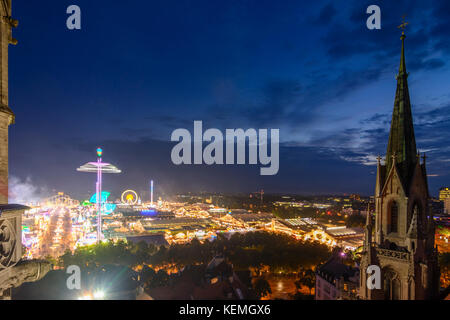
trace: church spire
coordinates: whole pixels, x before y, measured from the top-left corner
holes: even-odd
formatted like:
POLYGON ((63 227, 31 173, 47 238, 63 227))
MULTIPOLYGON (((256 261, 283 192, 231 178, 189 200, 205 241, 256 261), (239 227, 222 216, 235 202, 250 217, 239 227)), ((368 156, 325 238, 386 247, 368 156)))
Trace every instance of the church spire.
POLYGON ((369 199, 367 210, 366 222, 366 226, 368 226, 372 227, 372 221, 370 211, 370 201, 369 199))
MULTIPOLYGON (((405 184, 409 183, 416 160, 416 156, 417 152, 414 131, 409 92, 407 80, 408 74, 406 70, 405 54, 404 49, 405 35, 403 30, 400 38, 402 43, 399 72, 397 76, 397 86, 392 117, 391 126, 388 145, 386 159, 386 168, 388 173, 394 164, 393 157, 395 154, 395 159, 398 166, 399 172, 405 184)), ((404 29, 407 23, 403 22, 399 27, 404 29)))
POLYGON ((411 221, 408 232, 407 234, 408 238, 417 238, 419 234, 418 227, 418 210, 416 206, 413 211, 413 215, 411 221))
MULTIPOLYGON (((360 287, 359 294, 362 299, 377 300, 389 299, 410 300, 433 299, 439 292, 439 265, 437 257, 438 253, 434 245, 434 224, 428 216, 432 215, 429 198, 425 161, 421 163, 420 155, 417 151, 414 133, 412 114, 407 80, 408 76, 405 57, 405 35, 402 31, 401 38, 401 53, 397 79, 397 85, 385 165, 381 165, 381 157, 377 159, 377 174, 374 200, 376 209, 371 214, 369 208, 365 228, 365 239, 361 256, 360 271, 360 287), (387 265, 386 272, 382 272, 378 281, 381 285, 379 290, 372 290, 373 287, 368 280, 371 279, 368 267, 374 265, 384 268, 387 265), (375 217, 373 228, 370 216, 375 217)), ((403 23, 400 28, 404 29, 407 23, 403 23)))
MULTIPOLYGON (((400 38, 402 42, 401 53, 400 63, 399 70, 399 76, 401 76, 405 74, 406 74, 407 77, 406 70, 405 56, 404 49, 404 40, 406 37, 403 30, 402 29, 402 34, 400 38)), ((404 29, 404 27, 407 25, 404 23, 398 27, 402 27, 404 29)))
POLYGON ((369 199, 367 210, 366 222, 365 229, 365 233, 364 250, 367 252, 369 261, 371 261, 371 251, 370 253, 372 246, 372 219, 370 211, 370 201, 369 199))

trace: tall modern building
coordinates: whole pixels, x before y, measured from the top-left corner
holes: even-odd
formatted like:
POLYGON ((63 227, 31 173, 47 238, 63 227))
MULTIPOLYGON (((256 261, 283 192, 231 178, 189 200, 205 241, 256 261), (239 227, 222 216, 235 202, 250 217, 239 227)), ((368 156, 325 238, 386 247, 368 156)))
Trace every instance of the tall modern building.
POLYGON ((444 187, 440 189, 439 195, 439 199, 440 201, 444 201, 448 198, 450 198, 450 188, 448 187, 444 187))
POLYGON ((371 214, 368 214, 365 230, 365 239, 360 272, 360 290, 359 294, 362 299, 379 300, 385 299, 394 300, 412 300, 431 299, 437 296, 439 291, 439 273, 437 248, 435 248, 435 227, 428 203, 429 195, 426 168, 426 158, 424 154, 422 161, 416 147, 412 114, 408 87, 404 48, 405 36, 402 31, 401 39, 402 43, 399 72, 396 78, 397 86, 386 157, 384 166, 378 159, 375 194, 375 203, 374 226, 371 214), (367 283, 368 274, 367 269, 371 264, 379 267, 381 271, 381 288, 370 289, 367 283))

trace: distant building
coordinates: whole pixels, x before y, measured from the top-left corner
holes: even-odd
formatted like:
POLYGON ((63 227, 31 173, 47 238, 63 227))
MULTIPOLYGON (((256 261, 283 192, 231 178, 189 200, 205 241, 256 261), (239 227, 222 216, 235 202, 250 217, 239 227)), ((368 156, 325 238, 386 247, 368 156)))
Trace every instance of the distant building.
POLYGON ((274 216, 270 213, 242 213, 240 214, 232 214, 231 216, 242 223, 247 227, 251 227, 255 228, 260 227, 266 224, 271 222, 274 218, 274 216))
POLYGON ((358 227, 350 228, 343 226, 339 226, 335 227, 326 228, 325 232, 335 240, 338 245, 346 249, 355 250, 363 245, 364 241, 364 230, 358 227))
POLYGON ((150 232, 159 233, 169 231, 176 231, 195 230, 200 229, 202 230, 211 227, 212 223, 210 219, 183 218, 177 218, 173 219, 154 220, 144 221, 141 222, 146 232, 150 232))
POLYGON ((164 246, 169 246, 169 244, 165 238, 165 234, 163 233, 157 233, 159 234, 154 234, 138 236, 127 236, 126 238, 128 242, 138 243, 142 241, 143 241, 148 244, 151 244, 157 247, 164 246))
POLYGON ((446 198, 444 202, 444 210, 446 214, 450 214, 450 197, 448 198, 446 198))
POLYGON ((360 196, 361 195, 355 194, 351 194, 349 197, 350 199, 359 201, 361 199, 360 196))
POLYGON ((245 209, 231 209, 229 213, 233 215, 242 214, 249 214, 249 211, 245 209))
POLYGON ((341 300, 356 299, 359 285, 359 269, 355 267, 351 267, 343 263, 338 251, 336 251, 330 260, 324 264, 317 267, 316 274, 315 299, 318 300, 341 300))
POLYGON ((439 196, 439 200, 441 201, 445 201, 445 199, 450 198, 450 188, 448 187, 443 187, 440 189, 439 196))
POLYGON ((429 201, 429 205, 431 212, 431 213, 434 217, 436 215, 440 215, 444 214, 444 201, 441 201, 437 198, 430 198, 429 201))

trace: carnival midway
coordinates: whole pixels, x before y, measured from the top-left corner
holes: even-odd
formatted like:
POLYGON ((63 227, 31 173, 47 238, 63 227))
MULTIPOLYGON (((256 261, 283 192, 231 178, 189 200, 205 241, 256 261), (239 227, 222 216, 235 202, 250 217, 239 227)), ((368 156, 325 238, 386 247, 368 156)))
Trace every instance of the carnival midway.
MULTIPOLYGON (((343 225, 324 225, 319 219, 311 218, 281 219, 268 212, 251 212, 251 210, 225 208, 213 203, 211 199, 206 198, 197 201, 167 200, 160 198, 154 200, 155 184, 153 180, 148 181, 148 190, 142 196, 138 191, 125 187, 121 193, 112 197, 107 185, 102 185, 102 175, 107 174, 122 174, 121 170, 113 165, 102 160, 103 150, 98 147, 96 161, 89 162, 76 169, 81 173, 96 173, 92 177, 92 184, 95 184, 95 192, 89 199, 75 200, 62 191, 37 203, 26 203, 31 208, 24 213, 22 229, 22 242, 26 250, 27 259, 59 257, 68 250, 73 251, 78 247, 92 245, 100 242, 126 240, 153 242, 158 245, 168 245, 174 243, 186 243, 195 238, 201 241, 213 241, 221 233, 228 237, 237 232, 243 233, 258 230, 285 233, 299 240, 318 241, 331 247, 339 245, 351 250, 358 250, 362 245, 363 233, 356 228, 348 228, 343 225)), ((321 212, 327 210, 327 205, 318 203, 304 204, 302 205, 311 206, 321 212)), ((262 190, 257 196, 262 197, 262 190)))
MULTIPOLYGON (((55 195, 36 203, 29 203, 30 210, 25 211, 22 228, 22 242, 26 249, 26 256, 30 259, 40 257, 58 257, 67 250, 73 250, 80 246, 85 246, 109 240, 116 240, 120 238, 119 234, 121 230, 123 234, 143 230, 135 222, 124 226, 120 221, 124 214, 115 212, 118 208, 126 212, 130 211, 140 213, 155 212, 157 206, 153 204, 153 180, 150 181, 150 201, 144 204, 137 192, 130 189, 123 191, 119 200, 109 201, 110 192, 102 189, 102 176, 106 173, 121 173, 121 170, 110 164, 102 161, 103 149, 97 148, 97 160, 78 167, 77 171, 81 172, 96 173, 96 192, 88 199, 81 201, 73 199, 63 192, 59 192, 55 195), (105 237, 105 233, 111 236, 111 230, 118 230, 112 238, 105 237)), ((161 201, 158 206, 161 207, 161 201)))

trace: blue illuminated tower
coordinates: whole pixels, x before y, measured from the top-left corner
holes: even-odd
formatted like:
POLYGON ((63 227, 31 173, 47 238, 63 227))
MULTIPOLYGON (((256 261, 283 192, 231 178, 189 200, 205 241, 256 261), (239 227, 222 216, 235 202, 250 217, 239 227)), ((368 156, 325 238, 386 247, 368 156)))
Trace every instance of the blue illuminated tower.
POLYGON ((151 202, 151 207, 153 207, 153 193, 154 187, 153 180, 151 180, 150 185, 151 202))

